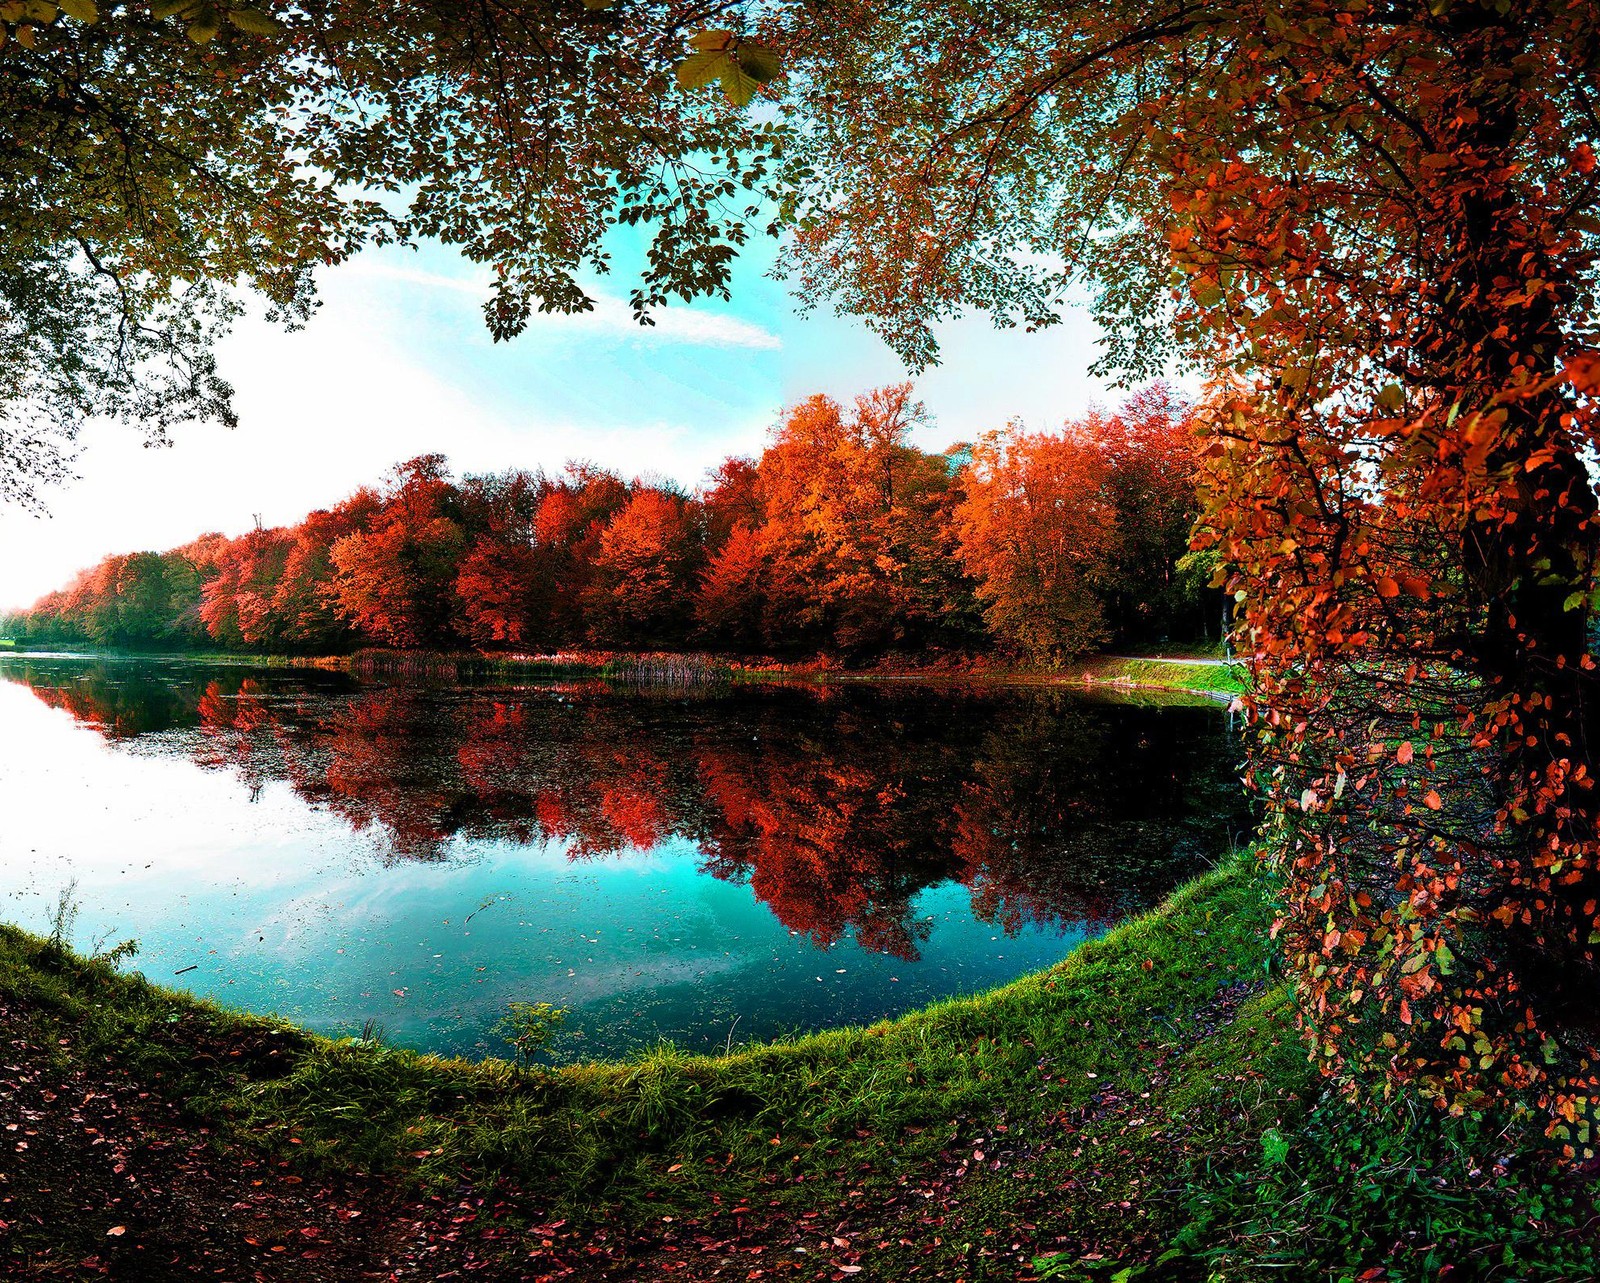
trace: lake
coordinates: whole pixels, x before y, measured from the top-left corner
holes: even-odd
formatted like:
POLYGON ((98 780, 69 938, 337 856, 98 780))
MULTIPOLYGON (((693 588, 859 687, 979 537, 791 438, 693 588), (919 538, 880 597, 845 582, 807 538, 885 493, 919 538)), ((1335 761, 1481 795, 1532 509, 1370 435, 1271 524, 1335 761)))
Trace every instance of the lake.
POLYGON ((1099 698, 1063 687, 849 682, 721 685, 684 691, 582 681, 443 683, 358 680, 342 672, 151 659, 3 656, 0 669, 0 917, 46 932, 63 891, 78 906, 72 943, 86 951, 137 938, 135 966, 154 981, 332 1034, 379 1030, 392 1043, 458 1056, 505 1053, 493 1026, 511 1001, 550 1001, 570 1011, 553 1053, 559 1058, 622 1055, 666 1038, 697 1051, 898 1014, 942 997, 983 990, 1049 964, 1216 860, 1250 828, 1236 769, 1241 749, 1221 706, 1203 701, 1099 698))

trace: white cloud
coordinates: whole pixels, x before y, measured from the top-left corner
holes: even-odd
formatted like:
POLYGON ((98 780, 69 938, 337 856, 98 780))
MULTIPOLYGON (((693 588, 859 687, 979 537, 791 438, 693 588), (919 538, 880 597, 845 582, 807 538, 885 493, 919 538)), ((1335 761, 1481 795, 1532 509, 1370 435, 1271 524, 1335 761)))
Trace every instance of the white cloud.
MULTIPOLYGON (((693 345, 775 351, 783 346, 778 334, 742 318, 697 307, 670 305, 656 309, 651 314, 655 324, 644 327, 635 320, 628 302, 603 290, 589 290, 595 306, 590 311, 571 315, 534 314, 529 327, 559 326, 565 334, 597 334, 648 343, 681 343, 693 345)), ((486 271, 460 276, 428 271, 374 258, 356 259, 347 273, 419 287, 466 294, 481 300, 488 296, 493 280, 486 271)))

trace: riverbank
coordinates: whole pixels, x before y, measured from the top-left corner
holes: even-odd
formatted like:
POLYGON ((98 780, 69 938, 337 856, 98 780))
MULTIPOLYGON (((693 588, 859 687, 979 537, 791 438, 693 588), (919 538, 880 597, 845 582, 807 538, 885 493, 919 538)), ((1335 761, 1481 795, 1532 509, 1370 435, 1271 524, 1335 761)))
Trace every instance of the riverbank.
POLYGON ((17 1278, 100 1277, 618 1279, 953 1279, 1248 1277, 1270 1267, 1278 1277, 1467 1278, 1496 1261, 1496 1277, 1593 1277, 1590 1186, 1551 1177, 1525 1156, 1495 1167, 1515 1142, 1430 1116, 1364 1122, 1321 1093, 1300 1047, 1288 994, 1270 973, 1269 908, 1253 860, 1239 856, 1055 967, 979 997, 946 1002, 898 1020, 700 1058, 665 1048, 629 1061, 540 1069, 441 1060, 365 1040, 327 1041, 278 1022, 227 1012, 0 928, 0 1095, 6 1107, 0 1253, 17 1278))
MULTIPOLYGON (((956 657, 932 664, 897 660, 858 669, 820 660, 795 663, 694 653, 633 653, 598 651, 570 651, 535 655, 457 654, 417 651, 364 650, 346 656, 298 656, 209 653, 166 655, 135 654, 117 657, 348 671, 360 676, 413 678, 434 681, 465 682, 495 679, 552 680, 592 678, 654 686, 683 687, 748 682, 906 681, 1060 685, 1189 693, 1225 700, 1246 691, 1246 668, 1240 663, 1202 655, 1128 656, 1089 656, 1061 669, 1033 668, 984 658, 956 657)), ((103 652, 29 652, 12 650, 6 656, 17 659, 95 657, 103 652)))
MULTIPOLYGON (((1031 667, 988 657, 951 656, 932 663, 910 658, 890 658, 866 667, 852 667, 826 660, 784 663, 776 660, 691 653, 631 653, 573 651, 542 655, 460 655, 368 650, 336 662, 354 672, 375 675, 419 676, 450 680, 502 676, 548 678, 587 676, 660 685, 691 685, 720 682, 879 680, 938 682, 954 681, 1092 686, 1177 692, 1229 698, 1246 690, 1246 670, 1242 664, 1199 654, 1139 657, 1101 655, 1085 657, 1059 669, 1031 667)), ((306 662, 322 667, 330 661, 312 660, 306 662)))

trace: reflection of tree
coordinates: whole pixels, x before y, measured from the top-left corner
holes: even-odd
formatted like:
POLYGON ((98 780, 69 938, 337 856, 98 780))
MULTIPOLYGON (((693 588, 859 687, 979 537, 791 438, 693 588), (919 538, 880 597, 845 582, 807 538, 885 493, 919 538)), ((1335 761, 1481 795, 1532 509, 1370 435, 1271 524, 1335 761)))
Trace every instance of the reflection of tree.
POLYGON ((953 878, 968 886, 979 915, 1013 933, 1024 925, 1106 921, 1155 897, 1222 847, 1242 816, 1229 743, 1211 709, 1101 708, 1052 692, 969 695, 778 687, 688 699, 619 692, 600 683, 515 690, 469 691, 421 686, 360 687, 341 675, 119 665, 61 668, 40 664, 0 669, 51 705, 138 751, 184 751, 202 768, 231 770, 253 789, 275 780, 361 831, 380 832, 393 859, 439 859, 455 835, 525 844, 560 842, 573 859, 600 859, 682 837, 698 847, 707 873, 749 885, 786 926, 827 947, 851 932, 867 949, 913 958, 928 930, 913 909, 920 891, 953 878))
POLYGON ((927 929, 913 920, 911 902, 918 891, 947 877, 938 807, 927 788, 907 787, 907 780, 938 781, 937 793, 948 793, 948 777, 931 758, 944 755, 943 746, 886 739, 861 719, 847 712, 836 717, 834 736, 784 735, 784 725, 766 725, 750 747, 708 742, 698 752, 700 778, 711 802, 715 826, 704 838, 705 867, 718 877, 746 881, 786 926, 828 947, 852 928, 864 947, 912 958, 927 929))
POLYGON ((1192 710, 1149 708, 1135 716, 1105 717, 1099 710, 1056 696, 1041 696, 1023 712, 985 734, 956 810, 950 847, 979 914, 1013 932, 1025 922, 1107 921, 1144 902, 1226 847, 1230 818, 1237 815, 1239 789, 1229 768, 1231 745, 1192 710))

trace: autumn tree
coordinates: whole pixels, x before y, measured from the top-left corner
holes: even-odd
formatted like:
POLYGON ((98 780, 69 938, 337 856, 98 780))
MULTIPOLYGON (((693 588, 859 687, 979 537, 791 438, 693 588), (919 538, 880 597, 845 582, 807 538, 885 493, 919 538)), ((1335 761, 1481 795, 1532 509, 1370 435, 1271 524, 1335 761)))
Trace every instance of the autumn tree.
POLYGON ((534 522, 534 535, 538 558, 533 586, 535 633, 544 643, 560 645, 586 640, 585 597, 594 579, 594 565, 607 522, 629 499, 628 485, 613 473, 586 463, 573 461, 541 500, 534 522))
POLYGON ((1110 636, 1100 591, 1109 569, 1118 532, 1117 511, 1108 487, 1110 471, 1106 455, 1085 428, 1070 428, 1057 435, 1027 433, 1015 424, 979 440, 962 475, 963 498, 955 513, 961 559, 977 582, 986 620, 995 637, 1041 662, 1058 663, 1090 650, 1110 636))
POLYGON ((684 497, 653 487, 639 488, 605 525, 594 560, 593 580, 584 597, 590 637, 603 644, 679 646, 687 634, 694 602, 693 587, 703 555, 691 507, 684 497))
POLYGON ((551 488, 544 476, 518 470, 502 474, 467 478, 462 487, 463 518, 471 541, 457 574, 453 589, 465 636, 479 646, 522 645, 533 635, 533 583, 538 570, 533 529, 541 501, 551 488))
POLYGON ((830 398, 816 395, 788 409, 757 465, 765 519, 760 531, 766 563, 764 586, 767 640, 782 648, 822 647, 860 654, 919 642, 935 631, 949 602, 938 522, 951 479, 943 460, 909 444, 910 433, 926 416, 921 404, 912 400, 910 384, 898 384, 859 397, 849 411, 830 398))
POLYGON ((256 529, 239 538, 227 541, 215 549, 201 593, 199 616, 210 638, 225 647, 269 647, 279 641, 281 619, 274 606, 293 541, 288 531, 256 529))
POLYGON ((1190 642, 1207 634, 1220 594, 1179 567, 1187 554, 1199 507, 1196 447, 1197 424, 1192 406, 1159 381, 1134 393, 1112 413, 1096 412, 1086 428, 1106 458, 1108 495, 1116 515, 1116 533, 1102 588, 1107 623, 1116 642, 1142 644, 1157 641, 1190 642))
POLYGON ((742 522, 733 526, 709 558, 697 588, 694 609, 698 637, 718 648, 749 653, 759 652, 765 641, 767 559, 761 528, 742 522))
POLYGON ((341 538, 364 532, 381 509, 381 501, 376 491, 363 487, 330 509, 314 511, 293 527, 291 543, 272 603, 281 639, 287 648, 300 651, 335 652, 347 649, 357 636, 337 611, 332 549, 341 538))
POLYGON ((1152 5, 1112 4, 987 8, 888 4, 850 17, 790 8, 767 20, 792 52, 797 169, 805 184, 791 259, 803 294, 863 315, 914 361, 933 357, 931 322, 967 304, 1037 327, 1058 319, 1072 288, 1089 293, 1107 330, 1107 365, 1149 371, 1175 337, 1218 381, 1208 421, 1207 521, 1257 674, 1258 780, 1274 811, 1271 851, 1289 886, 1282 929, 1313 1047, 1346 1084, 1388 1090, 1405 1081, 1456 1111, 1508 1096, 1542 1111, 1559 1143, 1592 1149, 1598 1036, 1588 1019, 1597 967, 1600 842, 1590 636, 1600 524, 1586 463, 1595 435, 1596 70, 1600 14, 1592 4, 1441 0, 1152 5))
POLYGON ((389 479, 380 509, 367 530, 343 535, 329 549, 334 572, 329 591, 340 615, 366 636, 379 643, 396 647, 447 646, 454 640, 452 587, 458 574, 465 541, 457 516, 456 500, 442 455, 424 455, 397 466, 389 479))

